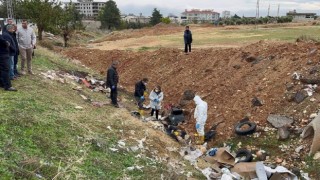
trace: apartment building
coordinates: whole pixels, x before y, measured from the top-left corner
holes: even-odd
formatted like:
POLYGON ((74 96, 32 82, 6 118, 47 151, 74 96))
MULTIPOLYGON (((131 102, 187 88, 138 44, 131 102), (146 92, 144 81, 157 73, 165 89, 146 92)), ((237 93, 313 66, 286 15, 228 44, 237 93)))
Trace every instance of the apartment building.
POLYGON ((218 20, 219 20, 220 15, 219 13, 214 11, 215 10, 205 10, 195 9, 187 10, 186 8, 185 12, 181 13, 181 22, 184 23, 213 23, 218 20))
POLYGON ((87 19, 93 19, 97 17, 102 7, 104 7, 105 3, 106 2, 98 2, 91 0, 77 0, 77 2, 74 2, 75 7, 80 13, 80 14, 84 15, 84 18, 87 19))

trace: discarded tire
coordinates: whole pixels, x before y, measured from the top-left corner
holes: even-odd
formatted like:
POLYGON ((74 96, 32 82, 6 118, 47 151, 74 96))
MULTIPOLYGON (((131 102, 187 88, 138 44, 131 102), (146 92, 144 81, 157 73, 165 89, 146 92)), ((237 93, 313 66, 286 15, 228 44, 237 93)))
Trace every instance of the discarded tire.
POLYGON ((246 135, 254 133, 256 129, 256 124, 253 122, 248 121, 244 122, 240 122, 240 123, 236 125, 235 129, 235 133, 239 135, 246 135), (242 128, 244 125, 248 125, 249 127, 244 129, 242 128))
POLYGON ((251 162, 253 158, 252 154, 249 150, 245 149, 241 149, 236 152, 236 157, 239 158, 241 159, 237 162, 251 162))

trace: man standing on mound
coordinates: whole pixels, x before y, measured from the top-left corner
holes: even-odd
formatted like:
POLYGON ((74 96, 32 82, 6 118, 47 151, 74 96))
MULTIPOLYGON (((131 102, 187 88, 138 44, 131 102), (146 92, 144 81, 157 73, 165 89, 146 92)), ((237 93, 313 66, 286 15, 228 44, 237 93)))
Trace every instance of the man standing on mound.
POLYGON ((192 34, 190 30, 189 31, 189 26, 186 26, 186 28, 184 32, 184 37, 185 49, 185 53, 188 54, 188 52, 191 52, 191 48, 192 40, 193 40, 192 38, 192 34))
POLYGON ((117 68, 119 63, 118 61, 113 61, 112 64, 107 71, 106 84, 111 90, 110 96, 112 101, 112 105, 117 108, 119 108, 119 106, 117 100, 117 96, 118 94, 117 89, 117 85, 119 81, 119 77, 117 72, 117 68))

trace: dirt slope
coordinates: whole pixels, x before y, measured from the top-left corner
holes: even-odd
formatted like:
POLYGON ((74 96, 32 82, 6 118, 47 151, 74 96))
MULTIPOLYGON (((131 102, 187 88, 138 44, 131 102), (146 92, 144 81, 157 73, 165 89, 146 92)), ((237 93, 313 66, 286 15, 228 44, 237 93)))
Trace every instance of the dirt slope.
MULTIPOLYGON (((150 78, 149 91, 157 84, 161 85, 165 94, 165 104, 172 103, 177 103, 183 91, 187 89, 192 89, 197 91, 208 103, 209 107, 208 127, 219 119, 223 119, 225 123, 218 127, 219 139, 227 138, 233 135, 233 126, 246 115, 250 115, 250 119, 265 126, 267 117, 271 113, 278 113, 294 117, 298 121, 294 124, 298 124, 303 118, 307 118, 310 114, 316 112, 318 101, 312 102, 306 100, 300 104, 293 102, 289 102, 286 96, 288 83, 294 83, 293 88, 289 91, 293 93, 303 88, 301 83, 293 81, 291 75, 297 71, 305 74, 319 62, 320 58, 319 50, 312 53, 309 53, 315 49, 319 49, 320 46, 313 43, 291 43, 259 42, 242 48, 220 49, 209 49, 197 50, 187 55, 176 49, 162 49, 151 52, 111 51, 105 51, 89 49, 69 49, 63 52, 68 57, 79 60, 84 64, 98 70, 104 74, 112 60, 117 59, 122 63, 119 68, 120 78, 120 84, 129 91, 133 91, 135 82, 144 77, 150 78), (253 107, 251 102, 253 97, 258 97, 263 103, 263 107, 253 107), (251 55, 253 62, 246 61, 251 55)), ((193 131, 193 123, 190 123, 189 129, 193 131)), ((318 72, 312 75, 318 77, 318 72)))

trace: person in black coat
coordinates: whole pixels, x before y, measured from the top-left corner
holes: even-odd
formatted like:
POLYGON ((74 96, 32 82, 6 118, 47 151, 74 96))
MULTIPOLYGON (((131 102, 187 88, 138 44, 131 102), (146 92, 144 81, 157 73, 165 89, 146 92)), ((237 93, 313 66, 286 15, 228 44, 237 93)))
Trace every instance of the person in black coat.
MULTIPOLYGON (((0 34, 0 86, 4 88, 7 91, 17 91, 16 89, 12 87, 11 82, 9 76, 9 68, 10 70, 9 63, 9 42, 7 42, 0 34)), ((1 32, 1 27, 0 30, 1 32)))
POLYGON ((146 86, 148 82, 148 78, 143 78, 143 79, 135 84, 135 90, 134 95, 138 105, 140 111, 141 110, 143 109, 143 102, 145 101, 145 97, 144 94, 146 90, 146 86))
POLYGON ((117 96, 118 94, 117 89, 117 85, 119 81, 119 77, 116 69, 117 69, 119 63, 118 61, 114 61, 107 71, 106 84, 111 90, 110 97, 112 101, 112 103, 115 107, 119 108, 119 106, 117 100, 117 96))
POLYGON ((185 49, 185 53, 188 54, 188 52, 191 52, 191 48, 192 40, 193 40, 192 38, 192 34, 190 30, 189 31, 189 26, 186 26, 186 30, 184 32, 184 37, 185 49))
POLYGON ((9 75, 11 80, 15 79, 14 78, 14 56, 16 55, 17 51, 17 46, 13 38, 14 26, 12 25, 7 25, 7 31, 4 31, 2 35, 5 40, 9 42, 10 46, 9 47, 9 68, 10 66, 9 75))

